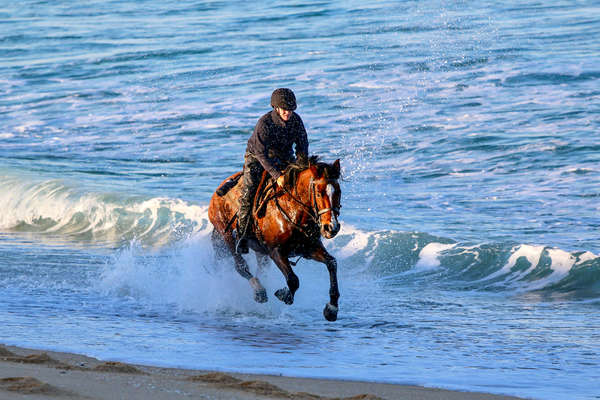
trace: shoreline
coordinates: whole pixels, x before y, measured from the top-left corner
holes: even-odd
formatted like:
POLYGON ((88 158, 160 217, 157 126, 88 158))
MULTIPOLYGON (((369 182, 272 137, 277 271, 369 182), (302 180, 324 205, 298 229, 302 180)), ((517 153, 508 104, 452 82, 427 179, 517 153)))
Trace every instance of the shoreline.
POLYGON ((264 399, 337 400, 455 400, 512 400, 518 397, 474 392, 467 392, 408 385, 313 378, 300 378, 258 374, 232 373, 159 367, 115 362, 105 362, 91 357, 70 353, 36 350, 0 344, 0 399, 108 399, 224 399, 257 400, 264 399))

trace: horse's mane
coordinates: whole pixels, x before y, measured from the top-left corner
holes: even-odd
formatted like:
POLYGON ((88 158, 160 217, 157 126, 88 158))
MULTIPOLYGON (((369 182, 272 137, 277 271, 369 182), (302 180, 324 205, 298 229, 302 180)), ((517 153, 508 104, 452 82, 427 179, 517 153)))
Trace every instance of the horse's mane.
POLYGON ((303 156, 301 154, 295 162, 290 163, 284 172, 286 182, 292 187, 296 185, 297 179, 300 173, 312 166, 316 166, 318 176, 323 176, 327 179, 340 179, 340 172, 331 165, 327 163, 319 161, 320 157, 317 155, 313 155, 309 157, 303 156))

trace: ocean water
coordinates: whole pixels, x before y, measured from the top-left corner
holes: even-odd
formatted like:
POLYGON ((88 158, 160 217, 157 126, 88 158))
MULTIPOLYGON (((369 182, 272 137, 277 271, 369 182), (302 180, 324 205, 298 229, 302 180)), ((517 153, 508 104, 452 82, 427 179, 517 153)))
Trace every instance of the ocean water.
POLYGON ((0 343, 83 353, 105 359, 181 367, 376 381, 516 395, 537 399, 599 399, 600 387, 600 6, 597 1, 331 1, 243 2, 150 0, 22 1, 0 1, 0 343), (273 265, 262 279, 271 298, 267 304, 255 304, 248 283, 235 273, 229 261, 216 261, 212 252, 207 207, 211 194, 222 179, 241 169, 245 144, 259 116, 269 110, 269 95, 276 86, 294 89, 309 136, 311 152, 328 161, 342 159, 342 231, 326 245, 338 260, 341 297, 338 322, 328 323, 320 313, 328 298, 328 276, 324 266, 302 259, 295 269, 301 281, 294 306, 285 306, 272 295, 285 281, 273 265))

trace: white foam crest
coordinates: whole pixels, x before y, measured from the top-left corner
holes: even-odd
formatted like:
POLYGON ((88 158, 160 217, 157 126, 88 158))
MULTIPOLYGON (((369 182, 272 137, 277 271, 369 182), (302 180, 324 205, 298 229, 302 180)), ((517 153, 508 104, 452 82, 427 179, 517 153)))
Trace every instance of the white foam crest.
POLYGON ((507 274, 506 280, 498 285, 508 285, 520 291, 530 291, 539 290, 557 283, 567 276, 575 265, 588 261, 596 259, 598 256, 590 252, 586 252, 577 257, 570 253, 561 249, 542 246, 520 245, 512 254, 505 266, 501 270, 481 280, 489 280, 501 275, 507 274), (552 271, 549 275, 532 281, 526 279, 522 281, 522 279, 526 277, 536 269, 544 252, 547 254, 551 261, 550 268, 552 271), (520 257, 525 257, 530 265, 527 269, 516 273, 511 273, 517 262, 520 257))
POLYGON ((580 264, 589 261, 597 259, 599 256, 591 252, 587 251, 586 252, 578 256, 577 264, 580 264))
POLYGON ((515 266, 518 259, 522 257, 526 258, 530 264, 530 267, 525 271, 521 273, 523 275, 529 272, 537 266, 541 257, 543 251, 545 247, 543 246, 520 245, 517 250, 512 253, 506 265, 502 269, 503 271, 508 272, 515 266))
MULTIPOLYGON (((369 239, 372 235, 372 232, 366 232, 358 229, 351 225, 341 223, 341 228, 338 237, 351 236, 351 240, 340 248, 336 248, 335 252, 339 257, 346 258, 350 257, 355 254, 366 249, 369 243, 369 239)), ((335 247, 334 243, 328 247, 335 247)))
POLYGON ((339 234, 332 240, 323 240, 324 245, 332 255, 341 260, 350 261, 350 264, 357 265, 356 260, 361 267, 366 268, 370 266, 380 249, 380 243, 386 239, 390 234, 394 234, 394 231, 365 231, 348 224, 340 221, 341 228, 339 234))
POLYGON ((566 251, 559 249, 546 249, 547 252, 551 260, 551 264, 550 268, 554 271, 549 275, 526 285, 526 290, 538 290, 550 285, 558 282, 567 275, 576 262, 576 258, 566 251))
POLYGON ((438 268, 441 264, 439 259, 443 251, 448 250, 455 247, 458 244, 446 244, 433 242, 428 244, 420 251, 419 255, 419 259, 415 265, 416 269, 420 271, 427 270, 432 270, 438 268))
POLYGON ((508 261, 501 269, 490 275, 480 280, 481 281, 487 281, 503 275, 508 275, 507 281, 513 281, 518 279, 535 269, 538 264, 545 247, 541 246, 523 245, 511 248, 511 255, 508 261), (520 257, 525 257, 530 264, 530 266, 527 270, 515 275, 510 275, 512 268, 516 265, 517 261, 520 257))
POLYGON ((551 267, 553 271, 553 275, 558 275, 563 276, 567 274, 571 269, 576 262, 576 258, 571 254, 563 250, 559 249, 547 249, 548 254, 552 261, 551 267))
POLYGON ((536 268, 538 264, 532 264, 527 270, 511 276, 506 280, 504 284, 507 284, 518 292, 525 292, 538 290, 550 285, 558 282, 567 275, 570 270, 575 263, 576 259, 569 253, 559 249, 546 249, 542 247, 542 251, 546 250, 551 258, 551 269, 554 271, 548 276, 532 281, 526 280, 521 282, 521 279, 536 268))

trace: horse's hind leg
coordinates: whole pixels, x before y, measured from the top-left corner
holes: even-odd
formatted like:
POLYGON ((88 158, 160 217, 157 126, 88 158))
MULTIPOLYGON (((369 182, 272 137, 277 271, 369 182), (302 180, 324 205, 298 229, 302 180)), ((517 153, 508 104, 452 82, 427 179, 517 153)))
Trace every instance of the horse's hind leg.
POLYGON ((266 255, 255 251, 257 266, 256 277, 250 280, 250 283, 253 287, 255 291, 255 300, 260 303, 268 301, 267 293, 265 289, 258 280, 258 276, 264 276, 265 270, 267 269, 269 261, 269 257, 266 255))
POLYGON ((249 280, 249 282, 254 291, 254 300, 259 303, 264 303, 268 301, 266 290, 262 285, 257 277, 252 276, 247 263, 241 255, 237 253, 233 253, 235 265, 237 271, 240 275, 249 280))
POLYGON ((225 242, 230 250, 231 254, 234 259, 234 263, 236 270, 240 275, 248 280, 250 284, 254 291, 254 300, 259 303, 263 303, 269 301, 265 289, 257 278, 252 275, 249 269, 249 267, 245 260, 240 254, 235 251, 235 242, 230 235, 225 238, 225 242))
POLYGON ((268 256, 262 253, 256 252, 255 252, 257 264, 258 266, 257 275, 260 275, 264 273, 268 266, 269 258, 268 256))
POLYGON ((221 234, 214 228, 211 234, 211 243, 213 248, 214 254, 217 259, 222 259, 226 257, 230 253, 228 253, 226 244, 221 234))

